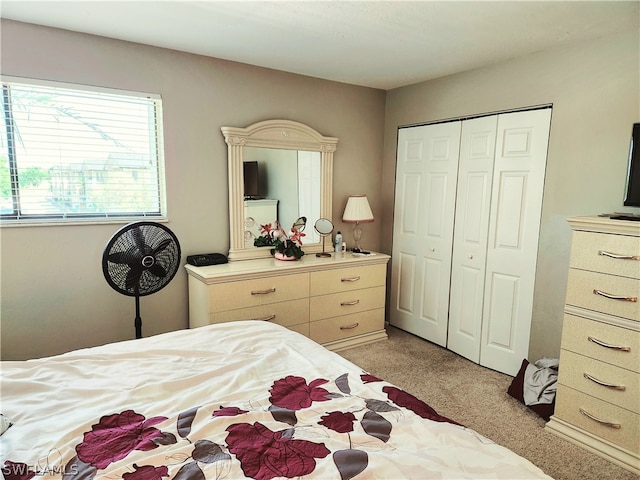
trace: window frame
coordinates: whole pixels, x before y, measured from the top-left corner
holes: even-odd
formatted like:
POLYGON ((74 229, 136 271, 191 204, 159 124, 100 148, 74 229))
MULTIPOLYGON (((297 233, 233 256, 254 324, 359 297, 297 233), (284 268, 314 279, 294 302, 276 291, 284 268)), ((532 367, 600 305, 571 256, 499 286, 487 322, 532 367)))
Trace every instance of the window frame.
MULTIPOLYGON (((4 90, 5 84, 18 84, 37 87, 45 87, 74 90, 88 93, 107 94, 147 99, 153 102, 154 123, 149 123, 149 127, 155 126, 155 154, 157 177, 158 213, 151 212, 77 213, 64 212, 60 214, 23 214, 14 212, 10 214, 0 214, 0 228, 24 226, 48 226, 102 224, 116 224, 144 220, 150 220, 162 223, 168 221, 167 210, 166 175, 164 144, 163 104, 161 94, 127 90, 98 86, 5 75, 0 75, 0 87, 2 91, 2 99, 4 103, 4 90)), ((12 201, 15 205, 15 196, 18 188, 15 174, 19 160, 15 154, 10 151, 10 140, 5 133, 10 174, 12 201)), ((6 118, 3 107, 0 114, 6 118)), ((8 117, 14 116, 12 110, 8 117)), ((14 122, 9 126, 13 130, 14 122)), ((6 127, 5 121, 1 129, 6 127)), ((153 133, 151 127, 148 133, 153 133)))

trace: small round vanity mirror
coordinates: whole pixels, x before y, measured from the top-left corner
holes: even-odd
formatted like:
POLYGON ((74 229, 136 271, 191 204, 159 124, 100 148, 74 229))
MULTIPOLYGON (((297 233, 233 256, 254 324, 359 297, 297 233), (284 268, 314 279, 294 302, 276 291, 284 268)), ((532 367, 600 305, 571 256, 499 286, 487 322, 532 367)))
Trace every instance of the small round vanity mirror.
POLYGON ((314 227, 316 231, 322 238, 322 253, 316 253, 316 257, 331 257, 331 253, 325 252, 325 238, 333 232, 334 226, 332 222, 328 219, 324 218, 319 218, 315 223, 314 227))

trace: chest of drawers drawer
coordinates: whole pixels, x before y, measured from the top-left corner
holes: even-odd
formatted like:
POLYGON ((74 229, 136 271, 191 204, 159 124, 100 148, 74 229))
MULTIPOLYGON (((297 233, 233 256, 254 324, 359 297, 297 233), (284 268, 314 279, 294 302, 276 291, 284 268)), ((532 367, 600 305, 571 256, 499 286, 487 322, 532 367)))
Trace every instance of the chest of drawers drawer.
POLYGON ((640 367, 640 332, 568 314, 565 313, 561 349, 573 352, 629 370, 638 372, 640 367))
POLYGON ((625 449, 631 452, 640 452, 640 418, 638 414, 560 384, 557 393, 557 398, 554 415, 564 421, 625 449))
POLYGON ((362 289, 377 286, 384 286, 386 281, 386 265, 371 265, 369 266, 360 266, 314 272, 311 273, 310 282, 310 295, 315 296, 348 291, 362 289))
POLYGON ((384 309, 380 309, 372 310, 314 321, 310 322, 310 338, 319 343, 324 344, 347 338, 378 331, 384 327, 384 309))
POLYGON ((640 238, 632 236, 616 235, 581 231, 576 231, 573 235, 573 240, 571 252, 570 267, 597 272, 606 273, 633 278, 640 279, 640 238))
POLYGON ((559 383, 621 407, 634 412, 640 414, 640 373, 628 370, 562 349, 560 357, 559 383))
POLYGON ((310 301, 311 311, 311 321, 370 310, 384 308, 385 302, 385 287, 381 286, 319 296, 311 297, 310 301))
POLYGON ((280 302, 309 297, 309 273, 302 273, 285 276, 276 276, 243 281, 215 284, 209 286, 209 312, 221 312, 234 309, 280 302))
POLYGON ((258 320, 267 321, 287 327, 300 324, 308 324, 309 320, 309 298, 301 298, 283 302, 272 303, 256 306, 216 312, 210 314, 210 323, 220 323, 232 321, 249 320, 258 320))
POLYGON ((640 280, 636 279, 576 269, 570 269, 566 297, 566 304, 634 320, 640 322, 640 304, 638 300, 640 289, 640 280))

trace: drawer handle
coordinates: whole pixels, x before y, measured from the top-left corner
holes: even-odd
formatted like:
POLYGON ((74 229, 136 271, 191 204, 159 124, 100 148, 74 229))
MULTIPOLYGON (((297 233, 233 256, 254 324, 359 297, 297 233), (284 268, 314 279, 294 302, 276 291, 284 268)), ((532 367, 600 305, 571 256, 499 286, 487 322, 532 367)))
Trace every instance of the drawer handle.
POLYGON ((609 422, 598 418, 581 408, 579 410, 582 414, 591 419, 599 423, 604 425, 615 429, 620 429, 622 424, 609 422))
POLYGON ((618 346, 606 343, 600 340, 590 336, 589 335, 588 340, 606 348, 622 351, 626 352, 630 352, 631 348, 627 346, 618 346))
POLYGON ((616 259, 631 260, 633 260, 640 261, 640 255, 630 255, 618 254, 609 252, 602 250, 598 251, 598 255, 605 256, 616 259))
POLYGON ((584 378, 585 378, 597 384, 608 388, 617 390, 621 391, 625 391, 627 386, 623 385, 609 384, 598 379, 585 372, 586 373, 583 373, 584 378))
POLYGON ((344 326, 339 326, 340 330, 349 330, 357 328, 359 325, 359 323, 357 322, 355 323, 350 325, 344 326))
POLYGON ((272 293, 276 292, 276 288, 275 287, 267 290, 254 291, 251 291, 251 295, 263 295, 272 293))
POLYGON ((357 300, 341 302, 340 305, 343 306, 350 306, 359 304, 359 299, 355 299, 357 300))
POLYGON ((268 316, 260 318, 256 318, 255 320, 260 321, 270 321, 276 318, 276 315, 274 314, 268 316))
POLYGON ((355 282, 359 280, 360 280, 361 277, 359 276, 355 276, 357 277, 343 278, 342 277, 341 282, 355 282))
POLYGON ((631 302, 637 302, 637 297, 630 297, 620 296, 612 294, 607 293, 600 290, 594 289, 593 292, 594 294, 602 296, 609 299, 626 301, 631 302))

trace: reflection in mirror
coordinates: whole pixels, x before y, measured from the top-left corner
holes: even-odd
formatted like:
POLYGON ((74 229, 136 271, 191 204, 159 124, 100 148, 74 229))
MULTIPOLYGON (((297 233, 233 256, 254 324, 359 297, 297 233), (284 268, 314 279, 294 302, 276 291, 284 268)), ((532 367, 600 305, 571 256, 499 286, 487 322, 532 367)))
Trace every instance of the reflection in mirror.
POLYGON ((325 241, 326 237, 332 233, 334 228, 333 223, 328 219, 324 218, 320 218, 315 222, 314 227, 315 231, 321 236, 322 240, 322 252, 316 253, 316 257, 329 257, 332 255, 325 251, 325 241))
MULTIPOLYGON (((314 223, 320 216, 320 175, 321 171, 320 152, 252 147, 245 147, 243 162, 245 219, 252 219, 255 223, 253 227, 245 231, 245 249, 253 246, 252 235, 256 234, 255 229, 267 223, 279 221, 281 225, 292 225, 295 219, 303 215, 314 223)), ((305 239, 305 243, 317 243, 321 240, 315 232, 310 232, 305 239)))
MULTIPOLYGON (((230 236, 229 261, 270 257, 270 249, 254 247, 253 242, 256 236, 260 234, 260 226, 277 221, 283 225, 291 225, 299 218, 303 216, 314 225, 318 218, 332 218, 333 157, 339 139, 332 137, 325 137, 311 127, 295 121, 278 119, 261 121, 245 127, 221 127, 227 146, 229 173, 229 202, 230 236)), ((321 251, 320 236, 315 230, 305 234, 304 248, 308 253, 321 251)))

